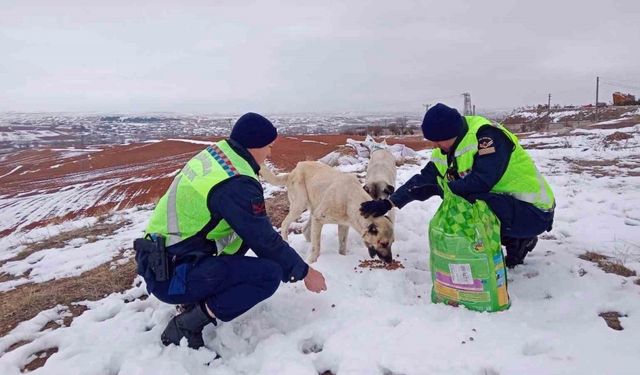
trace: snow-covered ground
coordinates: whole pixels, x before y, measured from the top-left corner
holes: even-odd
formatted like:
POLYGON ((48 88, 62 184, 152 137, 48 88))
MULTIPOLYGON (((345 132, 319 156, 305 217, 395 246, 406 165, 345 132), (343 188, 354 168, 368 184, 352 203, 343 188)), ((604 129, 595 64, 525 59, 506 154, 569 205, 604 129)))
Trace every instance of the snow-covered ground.
MULTIPOLYGON (((348 240, 349 254, 343 257, 337 253, 337 226, 324 226, 322 253, 315 267, 325 274, 329 291, 318 295, 307 292, 302 283, 283 284, 274 296, 234 321, 204 330, 208 347, 196 351, 183 347, 163 347, 158 337, 176 309, 146 295, 144 284, 139 278, 131 289, 94 302, 83 302, 89 308, 68 327, 41 330, 50 320, 61 320, 69 311, 64 305, 42 312, 0 339, 0 375, 14 375, 40 351, 52 348, 58 349, 35 374, 242 374, 315 375, 328 371, 334 374, 501 374, 640 374, 640 285, 633 284, 637 278, 605 273, 593 263, 577 258, 588 250, 611 256, 640 274, 640 125, 618 130, 634 137, 605 147, 604 137, 615 130, 590 130, 558 139, 551 136, 526 139, 523 143, 538 147, 529 151, 554 189, 558 203, 553 231, 544 235, 524 264, 508 274, 512 308, 502 313, 480 313, 430 302, 431 275, 429 271, 427 225, 440 203, 438 198, 410 204, 397 213, 395 252, 405 268, 392 271, 358 268, 359 260, 367 258, 367 251, 353 230, 348 240), (608 311, 619 311, 622 331, 611 330, 597 314, 608 311), (22 340, 30 342, 11 351, 8 347, 22 340), (223 358, 211 361, 218 352, 223 358)), ((46 257, 55 267, 42 268, 39 275, 43 280, 72 274, 78 263, 61 261, 89 254, 83 261, 88 264, 98 257, 94 247, 103 247, 106 253, 132 240, 144 225, 150 211, 134 211, 126 214, 136 223, 114 234, 107 242, 70 245, 66 248, 46 251, 46 257)), ((421 165, 404 164, 398 171, 398 183, 404 183, 426 163, 430 152, 419 152, 421 165)), ((30 236, 22 232, 1 240, 0 259, 8 259, 7 250, 15 254, 21 246, 16 236, 30 236)), ((290 242, 304 257, 311 248, 302 235, 290 235, 290 242)), ((365 164, 345 166, 350 173, 364 171, 365 164)), ((30 235, 42 239, 44 228, 30 235)))
POLYGON ((579 111, 565 111, 561 112, 554 112, 549 114, 549 117, 553 119, 552 121, 555 123, 559 122, 562 118, 567 117, 569 117, 577 115, 581 112, 579 111))
POLYGON ((16 232, 2 239, 3 246, 0 255, 0 261, 7 260, 0 268, 0 272, 13 276, 11 280, 0 282, 0 292, 10 290, 27 283, 40 283, 59 278, 77 276, 121 256, 132 257, 131 239, 139 236, 145 228, 149 215, 149 210, 142 210, 135 208, 119 212, 109 219, 117 226, 121 225, 112 236, 101 236, 90 241, 86 238, 75 238, 59 247, 57 246, 35 252, 20 260, 10 260, 31 244, 44 241, 63 232, 75 231, 81 234, 84 228, 89 234, 91 228, 96 227, 97 218, 85 218, 24 232, 16 232))
MULTIPOLYGON (((577 108, 573 107, 569 108, 553 108, 549 111, 543 108, 523 108, 512 111, 504 120, 507 124, 530 123, 552 123, 556 124, 570 122, 593 120, 595 113, 595 108, 589 107, 585 107, 577 108)), ((599 118, 618 122, 628 120, 628 118, 640 115, 640 109, 636 106, 610 106, 599 109, 599 118)))
POLYGON ((0 142, 7 141, 11 141, 15 142, 20 141, 32 141, 37 140, 42 138, 53 137, 57 136, 60 134, 53 131, 45 130, 33 130, 29 131, 23 130, 15 130, 11 131, 0 131, 0 142))

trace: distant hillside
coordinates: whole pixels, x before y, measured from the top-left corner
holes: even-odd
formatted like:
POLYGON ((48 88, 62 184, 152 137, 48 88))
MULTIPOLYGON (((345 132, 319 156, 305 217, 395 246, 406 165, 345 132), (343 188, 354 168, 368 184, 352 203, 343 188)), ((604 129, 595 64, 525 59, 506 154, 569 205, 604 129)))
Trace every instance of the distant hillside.
POLYGON ((595 107, 575 107, 553 108, 550 111, 545 108, 526 108, 516 109, 501 122, 514 131, 534 131, 549 130, 549 128, 568 127, 589 126, 608 121, 623 121, 627 119, 635 123, 640 114, 640 106, 636 105, 632 106, 611 106, 598 108, 597 117, 595 107))
MULTIPOLYGON (((0 155, 19 150, 26 150, 36 148, 61 148, 65 147, 84 148, 88 146, 123 145, 152 140, 174 138, 222 137, 228 135, 238 115, 151 114, 130 116, 117 114, 102 115, 74 113, 0 113, 0 155)), ((381 126, 388 127, 401 121, 404 126, 418 127, 421 119, 421 113, 380 113, 302 114, 280 114, 268 115, 281 134, 297 135, 306 134, 341 134, 357 128, 366 128, 370 126, 381 126)))

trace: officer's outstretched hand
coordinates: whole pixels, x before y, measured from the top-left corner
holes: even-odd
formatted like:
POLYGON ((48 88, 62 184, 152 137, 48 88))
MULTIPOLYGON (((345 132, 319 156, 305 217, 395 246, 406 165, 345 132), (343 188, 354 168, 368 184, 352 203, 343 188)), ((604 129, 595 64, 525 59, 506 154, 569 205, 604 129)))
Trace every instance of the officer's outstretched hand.
POLYGON ((309 266, 308 272, 304 280, 305 285, 308 290, 317 293, 328 290, 327 289, 324 277, 320 272, 309 266))
POLYGON ((374 200, 368 201, 361 203, 360 212, 363 217, 367 218, 370 216, 378 217, 383 215, 392 209, 393 205, 389 199, 379 200, 374 200))

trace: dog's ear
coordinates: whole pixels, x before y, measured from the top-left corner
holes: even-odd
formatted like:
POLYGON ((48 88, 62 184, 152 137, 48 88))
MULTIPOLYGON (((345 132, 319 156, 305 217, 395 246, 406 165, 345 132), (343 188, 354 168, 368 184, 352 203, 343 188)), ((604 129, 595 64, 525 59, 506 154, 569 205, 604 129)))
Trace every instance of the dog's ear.
POLYGON ((370 193, 370 189, 368 185, 364 185, 363 188, 367 193, 370 193))
POLYGON ((395 187, 391 185, 387 185, 384 190, 384 194, 385 193, 388 195, 390 195, 394 193, 395 189, 395 187))
POLYGON ((376 224, 373 223, 369 225, 367 229, 369 233, 373 235, 377 235, 378 233, 378 229, 376 225, 376 224))

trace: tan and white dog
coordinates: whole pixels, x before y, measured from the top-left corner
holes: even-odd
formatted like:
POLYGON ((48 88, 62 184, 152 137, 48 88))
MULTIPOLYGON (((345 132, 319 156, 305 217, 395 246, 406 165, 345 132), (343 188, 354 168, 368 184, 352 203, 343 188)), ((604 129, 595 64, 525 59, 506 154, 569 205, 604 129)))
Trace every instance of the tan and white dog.
POLYGON ((365 218, 359 213, 360 203, 370 200, 369 196, 363 189, 355 176, 342 172, 319 162, 308 161, 299 163, 290 173, 276 175, 263 164, 259 174, 268 182, 274 185, 286 186, 290 205, 289 213, 282 222, 280 232, 283 238, 287 241, 289 225, 302 214, 305 209, 310 209, 310 234, 305 230, 305 237, 312 242, 312 250, 307 260, 311 263, 316 261, 320 252, 321 229, 324 224, 338 224, 339 251, 342 255, 346 254, 346 243, 349 227, 354 228, 362 237, 371 257, 377 256, 385 262, 392 262, 392 256, 391 247, 394 239, 392 222, 387 217, 365 218))
POLYGON ((395 186, 397 170, 395 158, 392 153, 385 149, 377 149, 371 152, 370 160, 367 168, 364 189, 373 199, 387 199, 395 190, 395 186))

